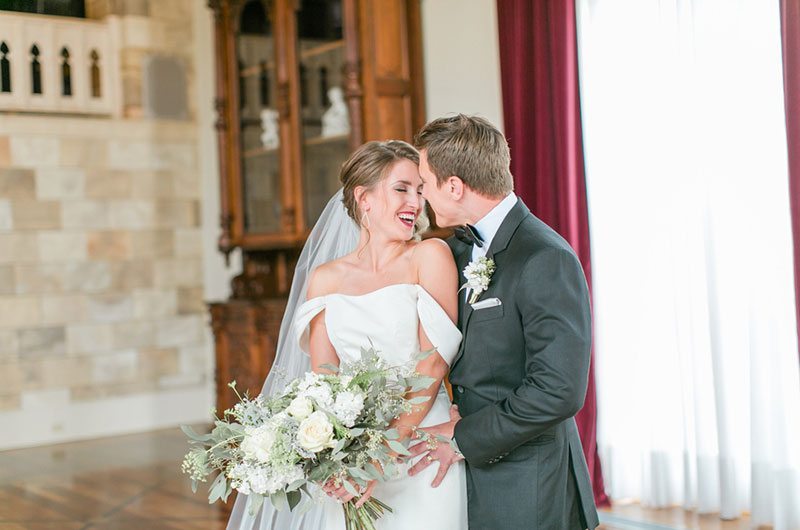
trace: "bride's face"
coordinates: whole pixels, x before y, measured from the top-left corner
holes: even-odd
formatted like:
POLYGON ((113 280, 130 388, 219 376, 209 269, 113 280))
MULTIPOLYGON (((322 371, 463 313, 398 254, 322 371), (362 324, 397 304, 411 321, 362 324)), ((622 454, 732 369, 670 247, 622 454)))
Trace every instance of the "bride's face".
POLYGON ((398 240, 405 241, 411 239, 414 234, 414 226, 417 219, 424 207, 424 200, 421 195, 422 185, 417 165, 408 160, 402 160, 394 164, 389 173, 374 189, 364 194, 364 205, 368 208, 366 225, 373 234, 380 233, 389 240, 398 240))

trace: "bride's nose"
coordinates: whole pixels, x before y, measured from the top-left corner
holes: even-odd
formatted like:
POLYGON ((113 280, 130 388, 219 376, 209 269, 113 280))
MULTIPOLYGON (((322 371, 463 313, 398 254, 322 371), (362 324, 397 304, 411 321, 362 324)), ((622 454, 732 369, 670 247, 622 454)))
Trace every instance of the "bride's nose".
POLYGON ((420 209, 421 205, 422 197, 415 192, 407 195, 407 204, 409 207, 413 207, 415 213, 420 209))

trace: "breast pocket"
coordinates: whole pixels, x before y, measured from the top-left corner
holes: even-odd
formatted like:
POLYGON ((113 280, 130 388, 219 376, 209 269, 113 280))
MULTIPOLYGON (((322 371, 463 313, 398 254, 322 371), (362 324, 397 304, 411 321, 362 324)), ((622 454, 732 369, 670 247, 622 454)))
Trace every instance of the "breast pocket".
POLYGON ((504 307, 501 305, 492 307, 482 309, 474 310, 470 318, 470 323, 484 322, 485 321, 494 320, 500 318, 504 315, 504 307))

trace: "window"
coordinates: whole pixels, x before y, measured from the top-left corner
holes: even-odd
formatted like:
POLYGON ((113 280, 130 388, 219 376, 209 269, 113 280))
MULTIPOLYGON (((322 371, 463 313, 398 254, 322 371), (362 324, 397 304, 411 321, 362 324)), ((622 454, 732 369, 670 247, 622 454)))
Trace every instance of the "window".
POLYGON ((72 96, 71 71, 69 60, 70 56, 67 47, 62 47, 61 54, 63 61, 61 66, 62 82, 62 96, 72 96))
POLYGON ((10 63, 8 56, 10 50, 5 41, 0 44, 0 92, 8 93, 11 92, 10 63))
POLYGON ((42 86, 41 65, 39 61, 40 52, 38 46, 34 44, 31 49, 31 85, 33 94, 42 94, 42 86))
POLYGON ((4 0, 0 2, 0 10, 40 14, 85 18, 85 4, 84 0, 4 0))

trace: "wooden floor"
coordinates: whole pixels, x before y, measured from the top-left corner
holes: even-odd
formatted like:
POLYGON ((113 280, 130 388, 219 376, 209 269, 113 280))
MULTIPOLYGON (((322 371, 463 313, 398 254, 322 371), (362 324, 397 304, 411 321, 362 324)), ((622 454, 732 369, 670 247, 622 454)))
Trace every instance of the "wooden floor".
MULTIPOLYGON (((222 505, 207 505, 204 489, 192 494, 188 480, 180 472, 180 462, 187 447, 184 435, 177 429, 30 449, 0 452, 0 530, 221 530, 226 527, 227 513, 222 505)), ((604 530, 657 530, 680 529, 715 530, 745 530, 749 527, 747 519, 726 523, 713 516, 697 516, 679 509, 647 510, 635 504, 621 504, 601 514, 604 530)))
POLYGON ((187 479, 180 473, 180 463, 187 448, 186 438, 179 429, 30 449, 0 452, 0 530, 179 530, 224 529, 228 517, 220 505, 209 506, 201 489, 196 495, 192 493, 187 479))

